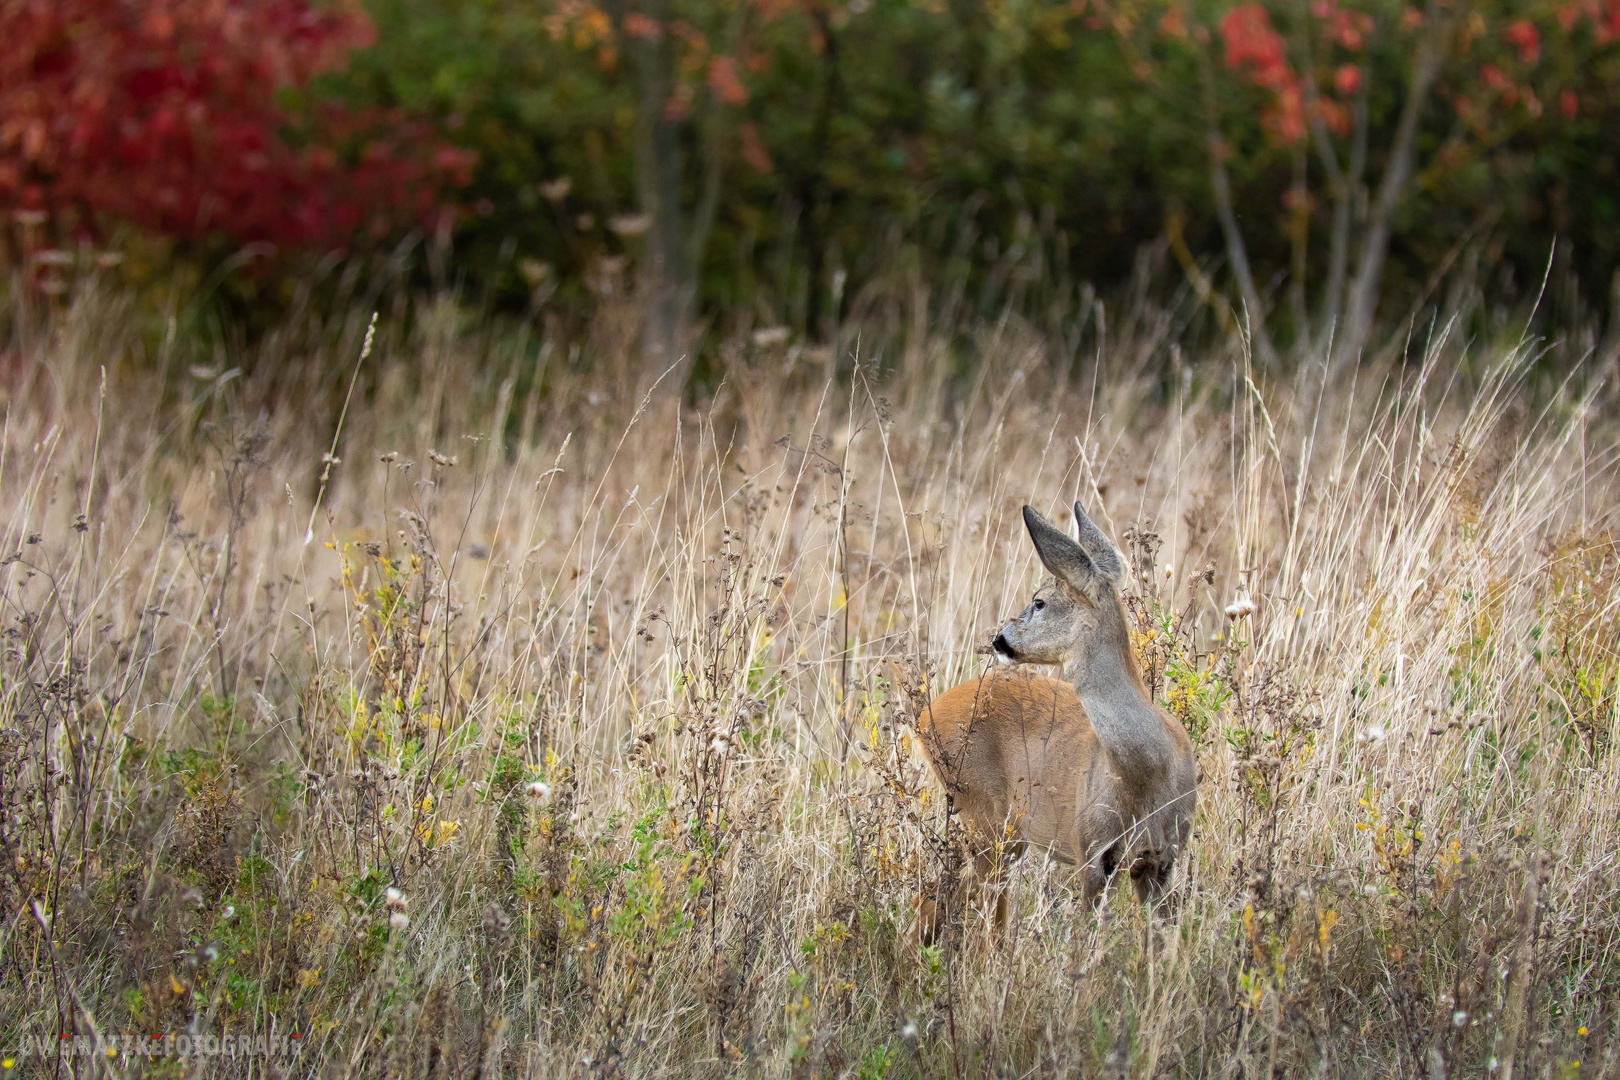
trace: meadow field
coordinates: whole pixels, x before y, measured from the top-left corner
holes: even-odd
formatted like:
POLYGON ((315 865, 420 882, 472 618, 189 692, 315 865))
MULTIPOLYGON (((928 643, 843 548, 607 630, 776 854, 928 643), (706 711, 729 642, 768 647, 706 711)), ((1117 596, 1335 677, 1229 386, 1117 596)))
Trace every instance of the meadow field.
POLYGON ((0 1047, 9 1075, 228 1077, 1578 1077, 1620 1074, 1620 804, 1616 404, 1612 357, 1551 365, 1542 340, 1416 326, 1400 355, 1258 372, 1239 337, 1167 362, 1163 318, 1129 311, 1077 354, 1008 319, 974 331, 972 364, 923 321, 899 344, 803 349, 769 333, 738 337, 707 388, 674 388, 634 350, 634 314, 608 306, 578 343, 513 344, 447 300, 404 327, 359 308, 318 336, 268 333, 248 366, 223 347, 213 362, 138 336, 122 299, 88 290, 8 349, 0 494, 4 660, 0 672, 0 1047), (1027 501, 1055 519, 1079 498, 1129 558, 1134 639, 1154 694, 1184 722, 1199 751, 1198 819, 1167 904, 1148 911, 1120 887, 1089 909, 1066 868, 1029 857, 1012 871, 1010 925, 998 939, 980 911, 959 909, 929 947, 912 935, 918 892, 961 872, 962 829, 912 740, 926 698, 985 669, 987 641, 1042 577, 1018 512, 1027 501), (173 1053, 173 1036, 297 1036, 290 1049, 232 1056, 173 1053))

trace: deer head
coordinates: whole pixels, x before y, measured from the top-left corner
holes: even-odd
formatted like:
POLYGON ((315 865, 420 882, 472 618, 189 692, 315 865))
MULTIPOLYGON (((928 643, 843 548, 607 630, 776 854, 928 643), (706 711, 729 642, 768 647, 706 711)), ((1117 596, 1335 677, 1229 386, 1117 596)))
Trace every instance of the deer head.
POLYGON ((1063 665, 1078 687, 1100 675, 1113 675, 1130 662, 1129 638, 1117 587, 1124 574, 1123 561, 1115 548, 1076 502, 1073 508, 1077 535, 1072 539, 1030 506, 1023 507, 1023 517, 1041 562, 1050 573, 1022 613, 1004 626, 992 642, 993 653, 1003 662, 1063 665))

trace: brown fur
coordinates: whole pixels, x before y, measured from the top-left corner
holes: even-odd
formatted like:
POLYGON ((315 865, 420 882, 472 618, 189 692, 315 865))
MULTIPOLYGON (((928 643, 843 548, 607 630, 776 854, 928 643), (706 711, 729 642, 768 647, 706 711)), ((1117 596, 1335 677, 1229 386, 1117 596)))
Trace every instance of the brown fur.
MULTIPOLYGON (((1073 625, 1075 636, 1043 661, 1064 661, 1067 679, 1061 680, 1020 668, 994 670, 944 692, 923 708, 917 720, 920 740, 934 770, 968 828, 974 865, 963 881, 962 897, 987 886, 994 892, 996 925, 1006 921, 1000 882, 1005 866, 1031 848, 1081 868, 1084 895, 1094 902, 1118 868, 1128 869, 1138 900, 1157 900, 1166 890, 1178 852, 1189 836, 1196 796, 1194 751, 1184 728, 1149 696, 1129 644, 1124 611, 1111 581, 1098 576, 1080 583, 1096 585, 1092 598, 1059 581, 1036 595, 1052 597, 1051 588, 1065 588, 1066 616, 1033 606, 1005 629, 997 644, 1010 648, 1038 633, 1063 637, 1073 625), (1038 628, 1040 617, 1061 619, 1058 628, 1038 628), (1108 739, 1101 738, 1085 703, 1089 703, 1108 739)), ((937 934, 940 920, 938 897, 922 898, 918 932, 927 941, 937 934)))

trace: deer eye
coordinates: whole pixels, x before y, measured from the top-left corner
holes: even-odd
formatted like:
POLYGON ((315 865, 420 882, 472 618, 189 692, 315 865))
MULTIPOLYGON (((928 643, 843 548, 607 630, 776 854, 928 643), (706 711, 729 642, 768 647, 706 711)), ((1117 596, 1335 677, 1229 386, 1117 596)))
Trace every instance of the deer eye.
POLYGON ((1040 611, 1046 606, 1046 602, 1043 599, 1037 598, 1033 601, 1032 606, 1035 611, 1040 611))

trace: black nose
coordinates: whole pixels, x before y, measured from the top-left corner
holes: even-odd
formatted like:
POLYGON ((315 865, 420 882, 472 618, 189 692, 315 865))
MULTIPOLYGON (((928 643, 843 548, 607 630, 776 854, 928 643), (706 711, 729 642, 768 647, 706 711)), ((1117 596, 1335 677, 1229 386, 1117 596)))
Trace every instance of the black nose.
POLYGON ((1010 644, 1005 637, 1004 633, 998 633, 992 643, 992 649, 996 652, 1009 658, 1013 657, 1013 650, 1010 644))

